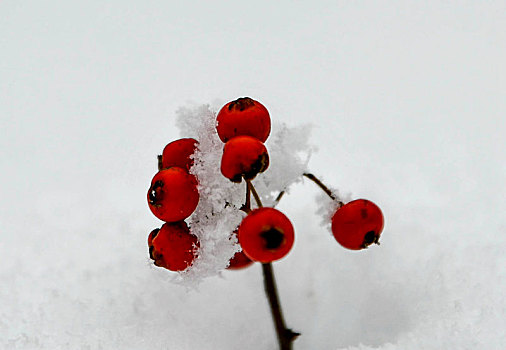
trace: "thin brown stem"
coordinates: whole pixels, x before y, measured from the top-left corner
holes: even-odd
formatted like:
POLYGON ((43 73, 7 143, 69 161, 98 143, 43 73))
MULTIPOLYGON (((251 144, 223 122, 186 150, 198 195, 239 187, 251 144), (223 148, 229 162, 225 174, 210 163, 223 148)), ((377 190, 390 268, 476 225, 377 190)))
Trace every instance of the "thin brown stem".
POLYGON ((292 331, 292 330, 286 327, 278 295, 273 269, 271 263, 263 263, 262 267, 264 278, 264 286, 268 299, 278 339, 280 350, 292 350, 292 342, 301 334, 292 331))
POLYGON ((284 195, 286 193, 284 190, 280 192, 276 198, 274 202, 273 206, 275 206, 279 203, 281 199, 284 195))
POLYGON ((258 207, 261 208, 263 207, 263 205, 259 196, 256 190, 251 182, 251 180, 246 180, 247 185, 251 192, 256 202, 258 207))
POLYGON ((251 192, 250 187, 248 183, 246 183, 246 198, 245 203, 241 208, 241 210, 245 212, 247 214, 251 212, 251 192))
POLYGON ((310 173, 304 173, 303 176, 304 176, 311 180, 316 184, 333 200, 338 202, 339 206, 345 205, 342 201, 338 199, 336 195, 326 186, 314 175, 310 173))
MULTIPOLYGON (((291 350, 293 341, 301 334, 297 333, 286 327, 278 294, 273 270, 272 263, 262 263, 262 268, 264 279, 264 288, 268 299, 272 317, 273 319, 280 348, 280 350, 291 350)), ((263 207, 261 200, 255 188, 250 180, 246 180, 248 191, 252 194, 259 208, 263 207)))
POLYGON ((162 155, 158 155, 157 157, 158 167, 158 171, 161 171, 163 167, 162 164, 162 155))

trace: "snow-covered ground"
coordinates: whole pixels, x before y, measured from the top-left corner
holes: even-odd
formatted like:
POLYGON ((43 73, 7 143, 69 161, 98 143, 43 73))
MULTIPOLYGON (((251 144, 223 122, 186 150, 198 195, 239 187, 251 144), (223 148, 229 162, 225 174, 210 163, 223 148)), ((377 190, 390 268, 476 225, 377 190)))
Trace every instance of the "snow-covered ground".
POLYGON ((214 109, 239 96, 250 96, 266 104, 274 121, 294 126, 312 123, 310 142, 318 148, 309 162, 310 169, 343 194, 374 200, 384 211, 386 222, 380 245, 361 252, 346 251, 337 244, 317 214, 321 193, 309 180, 295 185, 278 206, 295 223, 296 244, 289 256, 274 265, 288 326, 302 333, 294 349, 504 349, 506 345, 506 124, 506 3, 500 2, 319 1, 315 3, 258 1, 245 4, 225 2, 123 1, 87 1, 79 5, 66 1, 2 1, 0 9, 0 349, 277 349, 259 265, 206 279, 193 290, 171 282, 173 274, 150 265, 146 240, 148 233, 161 223, 148 210, 145 195, 156 168, 156 156, 167 142, 178 138, 176 110, 181 106, 208 103, 214 109))

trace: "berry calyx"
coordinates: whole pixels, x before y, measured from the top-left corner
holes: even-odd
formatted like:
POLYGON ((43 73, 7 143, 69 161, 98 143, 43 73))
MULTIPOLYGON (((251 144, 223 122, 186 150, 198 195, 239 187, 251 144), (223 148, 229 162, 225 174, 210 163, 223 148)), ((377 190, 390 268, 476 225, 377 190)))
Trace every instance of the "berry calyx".
POLYGON ((245 255, 254 261, 266 263, 281 259, 288 254, 292 247, 294 242, 294 229, 289 219, 280 211, 273 208, 264 207, 253 210, 244 218, 239 227, 238 236, 245 255))
POLYGON ((188 170, 190 169, 194 162, 193 158, 191 157, 194 153, 198 145, 198 141, 192 138, 183 138, 174 141, 166 145, 162 153, 162 169, 166 169, 172 167, 179 167, 188 170))
POLYGON ((198 205, 199 199, 199 194, 197 188, 197 181, 195 177, 179 167, 171 167, 171 168, 159 171, 153 178, 147 194, 148 206, 155 216, 161 220, 168 222, 174 222, 182 220, 191 215, 198 205))
POLYGON ((269 167, 269 158, 267 150, 264 144, 256 138, 249 136, 237 136, 228 141, 224 147, 221 163, 221 171, 223 175, 233 182, 240 183, 243 177, 247 180, 254 179, 258 173, 264 172, 269 167))
POLYGON ((346 248, 353 250, 358 250, 363 249, 374 243, 379 244, 379 238, 384 226, 384 220, 383 215, 379 207, 371 201, 363 199, 358 199, 345 204, 336 211, 332 218, 332 233, 339 244, 346 248))
POLYGON ((271 123, 269 114, 266 108, 259 102, 247 97, 243 97, 228 103, 222 107, 217 116, 217 128, 218 135, 223 142, 227 142, 234 137, 244 135, 252 136, 264 143, 268 137, 271 129, 271 123))
POLYGON ((197 251, 200 246, 197 237, 191 233, 187 225, 184 221, 170 223, 165 223, 160 229, 156 229, 151 232, 148 237, 148 244, 150 257, 156 266, 162 267, 172 271, 182 271, 192 264, 197 255, 197 251))

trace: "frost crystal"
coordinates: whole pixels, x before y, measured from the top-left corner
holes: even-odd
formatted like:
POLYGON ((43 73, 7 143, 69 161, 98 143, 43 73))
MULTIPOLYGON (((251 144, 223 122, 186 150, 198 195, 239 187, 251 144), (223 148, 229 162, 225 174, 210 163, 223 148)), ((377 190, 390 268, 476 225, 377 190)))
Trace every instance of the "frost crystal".
MULTIPOLYGON (((200 242, 199 254, 193 265, 176 277, 173 281, 188 286, 195 286, 206 277, 214 276, 227 267, 230 259, 240 248, 231 234, 237 228, 245 214, 240 209, 245 200, 246 186, 244 182, 240 184, 231 182, 221 174, 220 165, 224 145, 218 137, 215 126, 217 113, 207 105, 180 108, 177 112, 177 125, 182 137, 193 137, 200 143, 194 155, 194 164, 189 171, 198 178, 200 199, 197 209, 187 221, 192 233, 196 235, 200 242)), ((287 191, 293 183, 301 181, 302 174, 307 171, 307 165, 313 148, 308 143, 309 125, 291 128, 283 124, 273 124, 272 132, 266 144, 270 159, 270 165, 266 172, 259 174, 253 182, 265 206, 272 206, 281 191, 287 191)))
POLYGON ((332 217, 336 211, 339 205, 339 201, 345 203, 351 201, 351 193, 347 193, 343 195, 336 189, 329 187, 329 190, 333 193, 337 200, 333 200, 325 193, 319 193, 316 198, 316 203, 318 203, 318 207, 316 213, 318 215, 321 217, 321 225, 329 230, 331 229, 331 223, 332 217))

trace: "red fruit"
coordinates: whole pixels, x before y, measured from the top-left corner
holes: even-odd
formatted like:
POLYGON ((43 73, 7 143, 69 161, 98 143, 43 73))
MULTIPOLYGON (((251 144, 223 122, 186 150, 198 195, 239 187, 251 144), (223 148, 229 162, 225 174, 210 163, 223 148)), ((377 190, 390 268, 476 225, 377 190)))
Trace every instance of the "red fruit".
POLYGON ((221 171, 224 176, 234 182, 240 183, 243 177, 248 180, 254 179, 256 175, 266 170, 269 165, 269 158, 267 150, 263 143, 257 139, 250 136, 237 136, 228 141, 224 147, 221 163, 221 171))
POLYGON ((150 248, 153 244, 152 243, 152 241, 156 236, 160 230, 160 229, 156 228, 158 229, 155 229, 149 234, 148 239, 148 245, 150 248))
POLYGON ((228 103, 220 110, 217 116, 217 124, 216 128, 221 141, 226 142, 234 137, 244 135, 248 135, 256 138, 264 143, 270 134, 271 125, 269 113, 265 107, 260 103, 248 97, 244 97, 228 103))
POLYGON ((343 247, 354 250, 358 250, 366 248, 373 243, 379 244, 378 241, 384 225, 384 220, 383 215, 379 207, 371 201, 363 199, 359 199, 347 203, 336 211, 332 218, 332 232, 335 238, 343 247))
POLYGON ((172 142, 166 145, 163 151, 162 156, 162 169, 166 169, 172 167, 179 167, 184 169, 189 170, 193 164, 193 160, 191 157, 194 153, 197 147, 198 143, 195 139, 191 138, 184 138, 172 142))
MULTIPOLYGON (((226 268, 229 269, 234 270, 243 268, 253 264, 253 261, 246 256, 243 251, 238 251, 240 252, 236 252, 229 262, 229 266, 226 268)), ((237 236, 238 230, 238 228, 233 232, 232 237, 237 236)), ((240 244, 239 240, 238 243, 240 244)))
POLYGON ((264 207, 253 210, 244 218, 239 227, 238 235, 243 251, 251 260, 265 263, 274 261, 283 258, 292 248, 294 241, 294 229, 289 219, 281 212, 273 208, 264 207))
POLYGON ((229 269, 234 270, 244 268, 254 263, 253 262, 253 261, 247 257, 243 251, 242 251, 235 253, 235 254, 231 259, 228 267, 226 268, 229 269))
POLYGON ((160 229, 156 229, 151 232, 148 238, 149 253, 151 258, 156 266, 163 267, 172 271, 182 271, 192 264, 196 256, 199 245, 198 239, 195 235, 191 234, 187 225, 184 221, 170 223, 165 223, 160 229))
POLYGON ((195 177, 179 167, 171 167, 171 168, 159 171, 153 178, 147 194, 148 203, 149 207, 155 216, 161 220, 168 222, 174 222, 182 220, 191 215, 198 205, 199 199, 199 194, 197 188, 197 181, 195 177))

